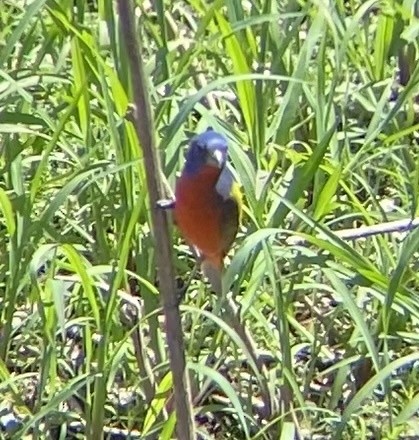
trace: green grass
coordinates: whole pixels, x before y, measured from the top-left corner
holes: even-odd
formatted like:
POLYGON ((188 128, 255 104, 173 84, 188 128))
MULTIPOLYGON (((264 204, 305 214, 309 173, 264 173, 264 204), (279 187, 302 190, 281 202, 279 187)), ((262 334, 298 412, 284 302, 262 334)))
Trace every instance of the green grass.
MULTIPOLYGON (((395 439, 419 436, 418 362, 419 288, 418 268, 419 232, 380 235, 344 242, 335 231, 417 216, 419 197, 418 96, 419 76, 419 13, 415 1, 218 1, 158 2, 138 2, 137 17, 164 176, 172 189, 183 162, 183 149, 192 135, 211 126, 229 139, 231 162, 246 198, 243 224, 226 265, 225 282, 240 307, 240 316, 261 353, 270 359, 262 373, 245 359, 243 342, 219 315, 220 301, 198 275, 193 279, 181 309, 197 431, 203 438, 230 439, 326 438, 335 439, 395 439), (261 402, 264 391, 270 398, 272 414, 263 413, 261 402), (305 239, 303 244, 288 239, 297 235, 305 239)), ((125 116, 132 97, 126 48, 122 42, 116 8, 108 1, 5 0, 0 5, 0 416, 13 413, 20 421, 14 432, 0 433, 4 438, 71 438, 73 421, 82 426, 87 438, 99 438, 113 429, 134 430, 145 438, 174 439, 172 388, 159 292, 144 163, 133 125, 125 116)), ((186 281, 195 261, 173 226, 174 263, 180 282, 186 281)))

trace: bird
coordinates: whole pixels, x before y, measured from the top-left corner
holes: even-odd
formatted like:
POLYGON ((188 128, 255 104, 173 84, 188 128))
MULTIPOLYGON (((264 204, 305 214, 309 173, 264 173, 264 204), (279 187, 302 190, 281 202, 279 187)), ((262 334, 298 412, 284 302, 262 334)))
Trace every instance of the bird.
POLYGON ((180 176, 177 180, 175 190, 174 220, 182 236, 189 245, 194 248, 201 264, 201 270, 208 279, 213 289, 216 293, 222 294, 222 275, 224 267, 224 258, 232 246, 237 234, 241 222, 242 212, 242 194, 239 186, 228 166, 228 143, 225 137, 210 127, 205 131, 192 138, 187 151, 185 164, 180 176))

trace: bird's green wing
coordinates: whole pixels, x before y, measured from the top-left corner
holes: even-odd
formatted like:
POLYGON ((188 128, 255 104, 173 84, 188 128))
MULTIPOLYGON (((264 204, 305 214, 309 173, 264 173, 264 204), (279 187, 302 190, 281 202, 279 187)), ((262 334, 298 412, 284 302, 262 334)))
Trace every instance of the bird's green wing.
POLYGON ((221 173, 216 186, 217 191, 220 196, 220 202, 222 205, 222 217, 221 217, 223 249, 224 253, 227 253, 233 243, 239 228, 242 210, 242 196, 239 185, 235 180, 231 172, 225 167, 221 173))

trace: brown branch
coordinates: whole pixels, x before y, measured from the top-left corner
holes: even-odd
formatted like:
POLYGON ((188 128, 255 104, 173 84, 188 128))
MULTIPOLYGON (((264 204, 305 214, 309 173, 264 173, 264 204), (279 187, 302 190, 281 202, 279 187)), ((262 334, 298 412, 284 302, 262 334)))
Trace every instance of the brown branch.
POLYGON ((157 203, 163 196, 162 192, 161 171, 155 145, 153 120, 148 92, 148 85, 144 73, 141 44, 137 39, 137 32, 134 21, 135 16, 132 1, 124 0, 118 0, 118 7, 121 33, 127 50, 133 94, 134 107, 133 120, 139 142, 142 146, 150 203, 152 227, 155 243, 155 248, 158 271, 160 292, 162 299, 166 325, 166 335, 169 352, 171 370, 173 375, 174 396, 177 419, 177 439, 188 440, 195 439, 194 426, 192 415, 190 394, 188 386, 180 312, 179 312, 171 250, 171 242, 168 229, 167 213, 163 210, 158 208, 157 203))
MULTIPOLYGON (((406 219, 382 223, 370 226, 362 226, 357 228, 337 230, 338 231, 330 231, 338 237, 344 240, 355 240, 369 237, 375 235, 398 232, 406 232, 416 228, 419 226, 419 218, 412 219, 406 219)), ((305 238, 293 235, 286 239, 288 244, 296 245, 308 242, 305 238)))

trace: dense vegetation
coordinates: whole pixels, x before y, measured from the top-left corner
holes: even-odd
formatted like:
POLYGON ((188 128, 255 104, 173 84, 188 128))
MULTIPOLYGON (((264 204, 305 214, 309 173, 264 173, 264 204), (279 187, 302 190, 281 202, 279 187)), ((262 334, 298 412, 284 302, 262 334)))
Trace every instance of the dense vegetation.
MULTIPOLYGON (((234 439, 378 439, 419 438, 419 295, 418 260, 419 230, 379 234, 348 240, 339 231, 401 219, 414 219, 419 207, 419 163, 418 158, 419 12, 416 0, 336 1, 227 0, 176 2, 138 2, 136 10, 163 174, 171 188, 183 163, 183 149, 192 135, 210 126, 226 135, 230 145, 230 159, 246 199, 243 224, 226 265, 225 282, 264 364, 260 369, 246 357, 246 348, 222 317, 223 299, 213 295, 198 273, 192 278, 181 307, 197 429, 201 438, 234 439)), ((108 0, 4 0, 0 2, 0 326, 0 435, 6 438, 144 438, 174 439, 171 393, 172 386, 160 300, 143 159, 132 122, 126 115, 131 93, 127 51, 122 43, 116 6, 108 0)), ((180 289, 195 266, 193 257, 173 226, 173 259, 180 289)))

